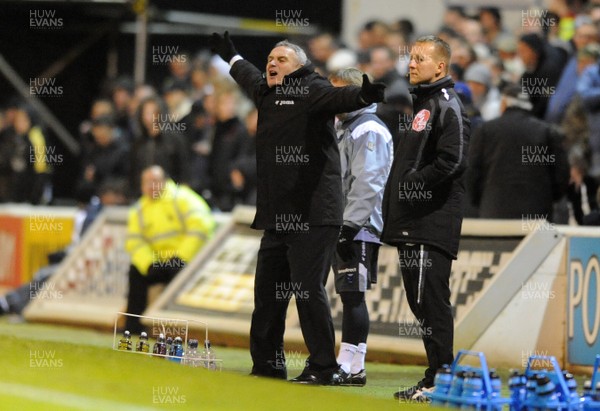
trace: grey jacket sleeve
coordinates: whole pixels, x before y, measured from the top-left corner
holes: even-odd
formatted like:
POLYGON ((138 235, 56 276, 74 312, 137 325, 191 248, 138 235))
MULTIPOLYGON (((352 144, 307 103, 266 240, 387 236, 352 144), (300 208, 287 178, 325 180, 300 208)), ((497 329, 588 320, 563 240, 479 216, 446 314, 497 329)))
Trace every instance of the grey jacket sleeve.
MULTIPOLYGON (((391 137, 388 131, 382 126, 374 122, 370 122, 375 127, 370 127, 363 132, 358 129, 349 137, 349 164, 351 185, 346 197, 346 204, 343 215, 344 223, 359 228, 367 224, 374 212, 381 215, 381 204, 383 192, 391 166, 393 151, 391 137)), ((382 226, 374 228, 381 230, 382 226)))

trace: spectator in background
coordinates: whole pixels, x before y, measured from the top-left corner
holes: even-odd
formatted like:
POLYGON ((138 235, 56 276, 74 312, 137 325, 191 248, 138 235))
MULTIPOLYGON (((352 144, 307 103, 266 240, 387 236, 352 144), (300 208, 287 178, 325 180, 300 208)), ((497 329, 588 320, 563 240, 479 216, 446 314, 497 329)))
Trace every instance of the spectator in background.
POLYGON ((12 151, 14 146, 14 120, 19 104, 15 98, 9 100, 2 113, 2 123, 0 129, 0 202, 5 202, 10 200, 11 194, 11 184, 12 168, 11 159, 13 155, 12 151))
POLYGON ((476 18, 467 18, 463 19, 458 31, 466 41, 473 49, 478 59, 487 58, 490 54, 490 49, 486 43, 481 24, 476 18))
POLYGON ((323 33, 315 36, 308 43, 311 60, 315 65, 318 72, 324 76, 333 71, 340 68, 352 66, 356 64, 356 53, 348 48, 341 47, 338 40, 329 33, 323 33))
POLYGON ((238 116, 238 109, 242 102, 242 96, 236 84, 229 84, 216 92, 216 119, 213 142, 209 156, 208 172, 211 196, 207 199, 213 208, 223 211, 231 211, 236 201, 236 191, 231 182, 232 163, 245 154, 244 149, 247 145, 248 135, 246 129, 238 116))
POLYGON ((388 25, 381 21, 377 20, 373 20, 364 24, 364 25, 360 30, 358 36, 358 47, 359 51, 365 51, 377 46, 384 46, 386 42, 386 37, 389 30, 388 25))
POLYGON ((488 121, 500 116, 500 93, 492 82, 492 75, 491 71, 487 65, 483 63, 472 63, 467 69, 464 74, 464 80, 468 86, 472 94, 473 105, 478 109, 484 121, 488 121))
MULTIPOLYGON (((210 209, 202 198, 186 186, 178 185, 166 176, 164 170, 158 166, 152 166, 143 170, 141 176, 141 198, 130 208, 127 227, 127 239, 124 247, 131 257, 127 312, 133 314, 142 314, 147 307, 147 292, 150 285, 158 283, 169 283, 209 240, 213 233, 215 225, 210 209)), ((127 316, 126 329, 133 333, 140 333, 143 329, 138 317, 127 316)))
MULTIPOLYGON (((597 62, 584 68, 577 82, 576 89, 577 93, 580 98, 587 117, 587 128, 589 131, 589 137, 588 146, 590 151, 591 165, 589 174, 595 178, 600 178, 600 64, 597 62)), ((580 58, 584 58, 584 51, 580 58)))
POLYGON ((509 83, 517 83, 523 74, 525 69, 523 63, 517 54, 517 42, 511 35, 498 40, 497 46, 497 56, 501 59, 504 71, 501 76, 504 84, 509 83))
POLYGON ((560 77, 554 93, 549 98, 548 107, 544 117, 546 121, 556 124, 560 124, 567 108, 576 92, 576 87, 578 75, 579 53, 589 44, 597 44, 599 39, 598 34, 598 29, 593 23, 584 23, 577 27, 572 40, 574 47, 574 52, 569 59, 560 77))
POLYGON ((78 189, 81 193, 94 193, 97 187, 101 185, 108 179, 127 179, 129 175, 129 162, 130 154, 128 144, 122 139, 117 137, 113 118, 109 116, 102 116, 94 119, 91 128, 91 132, 93 139, 92 145, 84 156, 82 163, 83 174, 80 179, 78 189))
POLYGON ((230 175, 232 188, 235 190, 236 203, 254 205, 256 204, 256 188, 257 184, 256 167, 256 137, 258 117, 258 112, 254 107, 246 116, 245 121, 245 125, 248 136, 241 155, 236 158, 231 166, 232 170, 230 175))
MULTIPOLYGON (((135 88, 133 81, 128 77, 119 77, 116 81, 111 90, 111 97, 114 107, 115 112, 114 116, 116 125, 123 130, 130 130, 129 111, 130 102, 134 96, 135 88)), ((126 136, 130 138, 132 136, 126 136)))
POLYGON ((454 31, 454 32, 458 32, 459 28, 462 24, 463 20, 468 17, 465 12, 464 7, 460 6, 451 6, 446 8, 442 18, 442 28, 446 27, 454 31))
POLYGON ((80 138, 80 142, 82 146, 82 154, 85 156, 91 149, 94 144, 94 139, 91 130, 93 121, 101 117, 115 117, 115 111, 111 99, 99 98, 92 102, 88 119, 84 120, 79 126, 80 138))
POLYGON ((169 75, 163 83, 163 89, 169 89, 174 84, 181 84, 185 85, 185 92, 190 91, 191 87, 191 81, 190 77, 191 69, 191 65, 189 53, 185 52, 181 52, 171 58, 169 62, 169 75))
POLYGON ((36 204, 48 203, 50 199, 47 191, 50 187, 50 175, 51 167, 49 163, 50 151, 56 155, 54 149, 48 150, 41 126, 38 124, 32 108, 27 105, 21 105, 15 110, 13 127, 14 133, 10 139, 9 146, 11 155, 10 159, 11 167, 11 188, 10 201, 17 202, 25 202, 36 204))
POLYGON ((397 57, 392 50, 385 46, 379 46, 370 49, 370 60, 367 72, 372 75, 375 81, 380 82, 386 85, 386 104, 382 103, 377 105, 377 114, 386 125, 392 135, 394 140, 394 144, 397 144, 400 137, 400 130, 411 122, 410 115, 412 111, 412 98, 408 89, 408 84, 406 80, 402 78, 396 69, 396 61, 397 57))
POLYGON ((325 75, 327 74, 326 65, 328 60, 331 58, 338 48, 335 38, 329 33, 320 33, 310 39, 308 43, 308 50, 311 57, 311 60, 320 74, 325 75))
POLYGON ((192 108, 189 117, 189 127, 186 131, 186 144, 189 155, 189 186, 196 192, 206 198, 210 195, 208 171, 210 148, 212 141, 214 130, 214 121, 210 117, 204 108, 202 101, 197 101, 192 104, 192 108))
POLYGON ((142 133, 138 117, 138 113, 141 102, 152 97, 158 97, 158 94, 154 87, 147 84, 142 84, 137 86, 136 87, 133 96, 129 101, 127 112, 128 112, 128 127, 124 135, 124 136, 131 146, 136 139, 142 135, 142 133))
POLYGON ((562 146, 563 136, 546 123, 534 117, 531 112, 532 104, 519 85, 512 85, 505 88, 502 95, 502 116, 485 123, 474 133, 469 154, 468 190, 474 205, 479 207, 479 216, 483 218, 522 219, 527 215, 546 216, 547 220, 552 220, 553 201, 558 200, 565 194, 568 182, 568 161, 562 146))
POLYGON ((136 140, 131 151, 131 170, 130 179, 133 193, 137 193, 139 189, 139 177, 144 169, 152 165, 160 165, 177 184, 187 183, 189 179, 189 159, 184 135, 185 130, 175 124, 168 121, 167 111, 161 99, 157 97, 150 97, 141 102, 138 112, 138 120, 140 124, 141 135, 136 140))
POLYGON ((584 217, 593 211, 598 209, 598 204, 596 200, 596 194, 598 190, 598 182, 593 178, 587 174, 587 165, 585 160, 582 155, 570 155, 570 179, 567 191, 567 197, 570 204, 570 216, 575 220, 578 225, 583 225, 584 217))
POLYGON ((188 128, 191 127, 189 114, 190 114, 193 102, 189 96, 188 91, 188 85, 182 81, 173 81, 167 86, 163 92, 163 97, 167 107, 168 113, 168 121, 174 123, 181 124, 180 130, 186 132, 188 128))
POLYGON ((485 42, 490 48, 492 50, 497 50, 499 40, 509 35, 504 29, 502 23, 502 17, 498 7, 483 7, 479 9, 478 15, 478 19, 481 25, 485 42))
POLYGON ((525 65, 525 72, 522 76, 520 82, 524 92, 528 95, 532 105, 531 113, 538 118, 544 118, 548 104, 550 95, 553 94, 566 61, 566 54, 562 51, 547 43, 547 41, 535 33, 529 33, 521 36, 518 43, 517 52, 518 55, 525 65))
POLYGON ((190 96, 193 102, 202 101, 205 96, 213 92, 213 87, 211 82, 211 78, 209 73, 210 67, 211 56, 209 52, 201 52, 193 59, 190 75, 190 83, 191 87, 190 96))

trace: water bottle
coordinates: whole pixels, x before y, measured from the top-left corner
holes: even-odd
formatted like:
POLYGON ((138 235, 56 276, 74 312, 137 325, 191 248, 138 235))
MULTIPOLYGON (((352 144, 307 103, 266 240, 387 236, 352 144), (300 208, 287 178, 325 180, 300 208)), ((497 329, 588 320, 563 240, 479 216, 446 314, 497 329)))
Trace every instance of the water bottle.
POLYGON ((164 334, 160 333, 158 338, 153 347, 153 354, 162 355, 166 355, 167 353, 166 345, 165 340, 164 334))
POLYGON ((600 401, 600 382, 596 384, 595 391, 590 393, 593 401, 600 401))
POLYGON ((181 337, 177 336, 173 341, 170 351, 168 359, 174 362, 176 362, 181 363, 181 362, 183 355, 183 342, 181 337))
POLYGON ((141 332, 138 342, 136 346, 136 351, 139 352, 149 353, 149 348, 148 337, 146 332, 141 332))
POLYGON ((568 397, 563 400, 559 398, 559 402, 563 401, 572 404, 580 404, 580 397, 577 391, 577 382, 574 377, 571 373, 567 371, 563 371, 563 376, 566 384, 569 391, 568 393, 568 397))
POLYGON ((590 380, 586 380, 584 383, 583 388, 583 395, 582 393, 583 398, 591 400, 592 398, 592 383, 590 380))
POLYGON ((536 387, 535 391, 536 395, 536 400, 532 406, 540 410, 549 409, 557 409, 559 404, 556 393, 556 386, 545 373, 539 373, 536 378, 536 387))
POLYGON ((131 351, 132 349, 132 344, 130 336, 130 332, 126 329, 123 334, 123 337, 119 340, 118 349, 120 350, 124 350, 131 351))
POLYGON ((537 373, 533 373, 527 377, 525 390, 526 389, 525 403, 524 405, 527 409, 531 404, 535 403, 537 399, 536 390, 536 379, 537 373))
POLYGON ((166 351, 167 355, 171 355, 172 349, 173 338, 170 336, 169 335, 166 339, 166 351))
POLYGON ((185 354, 184 359, 184 365, 192 367, 200 367, 200 361, 199 356, 197 351, 198 345, 198 340, 194 339, 190 339, 188 342, 188 348, 185 354))
POLYGON ((461 397, 462 401, 461 410, 472 410, 481 408, 481 401, 483 393, 483 382, 482 378, 480 374, 475 372, 470 372, 465 374, 462 390, 462 395, 461 397))
POLYGON ((495 370, 491 370, 489 374, 491 389, 491 393, 488 393, 487 398, 493 403, 492 409, 497 411, 501 411, 503 405, 500 403, 502 382, 499 376, 495 370))
POLYGON ((511 411, 520 411, 524 408, 524 404, 526 396, 525 384, 526 380, 525 375, 521 374, 516 370, 513 370, 509 378, 508 382, 511 395, 511 411))
POLYGON ((204 367, 210 370, 216 370, 216 356, 213 349, 211 347, 211 342, 207 339, 204 344, 204 348, 201 354, 201 358, 203 362, 204 367))
POLYGON ((458 401, 462 394, 463 389, 463 385, 465 377, 466 371, 463 370, 456 372, 452 380, 452 384, 448 393, 449 397, 452 397, 447 400, 447 405, 453 407, 459 407, 460 405, 458 401))
POLYGON ((452 384, 453 377, 451 367, 445 364, 440 368, 439 368, 435 376, 434 381, 435 390, 434 393, 435 395, 432 399, 432 405, 438 406, 442 406, 446 404, 446 400, 445 397, 448 393, 452 384))

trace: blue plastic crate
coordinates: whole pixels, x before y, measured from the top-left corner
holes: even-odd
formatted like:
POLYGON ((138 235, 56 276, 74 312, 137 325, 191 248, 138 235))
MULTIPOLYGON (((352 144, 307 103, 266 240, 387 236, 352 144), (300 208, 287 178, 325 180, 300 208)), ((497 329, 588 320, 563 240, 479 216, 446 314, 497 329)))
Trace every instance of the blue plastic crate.
POLYGON ((483 381, 483 391, 482 398, 478 399, 472 398, 465 398, 458 396, 433 392, 434 393, 423 393, 433 400, 438 400, 445 403, 447 407, 459 408, 462 406, 469 406, 476 410, 492 411, 501 409, 505 405, 509 405, 512 399, 501 397, 493 397, 491 381, 489 377, 490 371, 484 353, 465 350, 460 350, 451 365, 452 374, 454 375, 460 371, 470 371, 480 373, 483 381), (459 364, 460 360, 466 356, 474 356, 479 359, 480 367, 459 364))

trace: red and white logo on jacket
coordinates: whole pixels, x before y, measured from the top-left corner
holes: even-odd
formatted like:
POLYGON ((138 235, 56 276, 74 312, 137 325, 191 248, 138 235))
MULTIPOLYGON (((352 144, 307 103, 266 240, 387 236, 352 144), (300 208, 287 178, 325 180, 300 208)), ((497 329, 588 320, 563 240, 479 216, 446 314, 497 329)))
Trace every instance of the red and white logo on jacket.
POLYGON ((420 111, 414 116, 412 124, 412 130, 418 132, 422 131, 426 128, 428 119, 430 118, 430 111, 426 110, 427 109, 423 109, 420 111))

